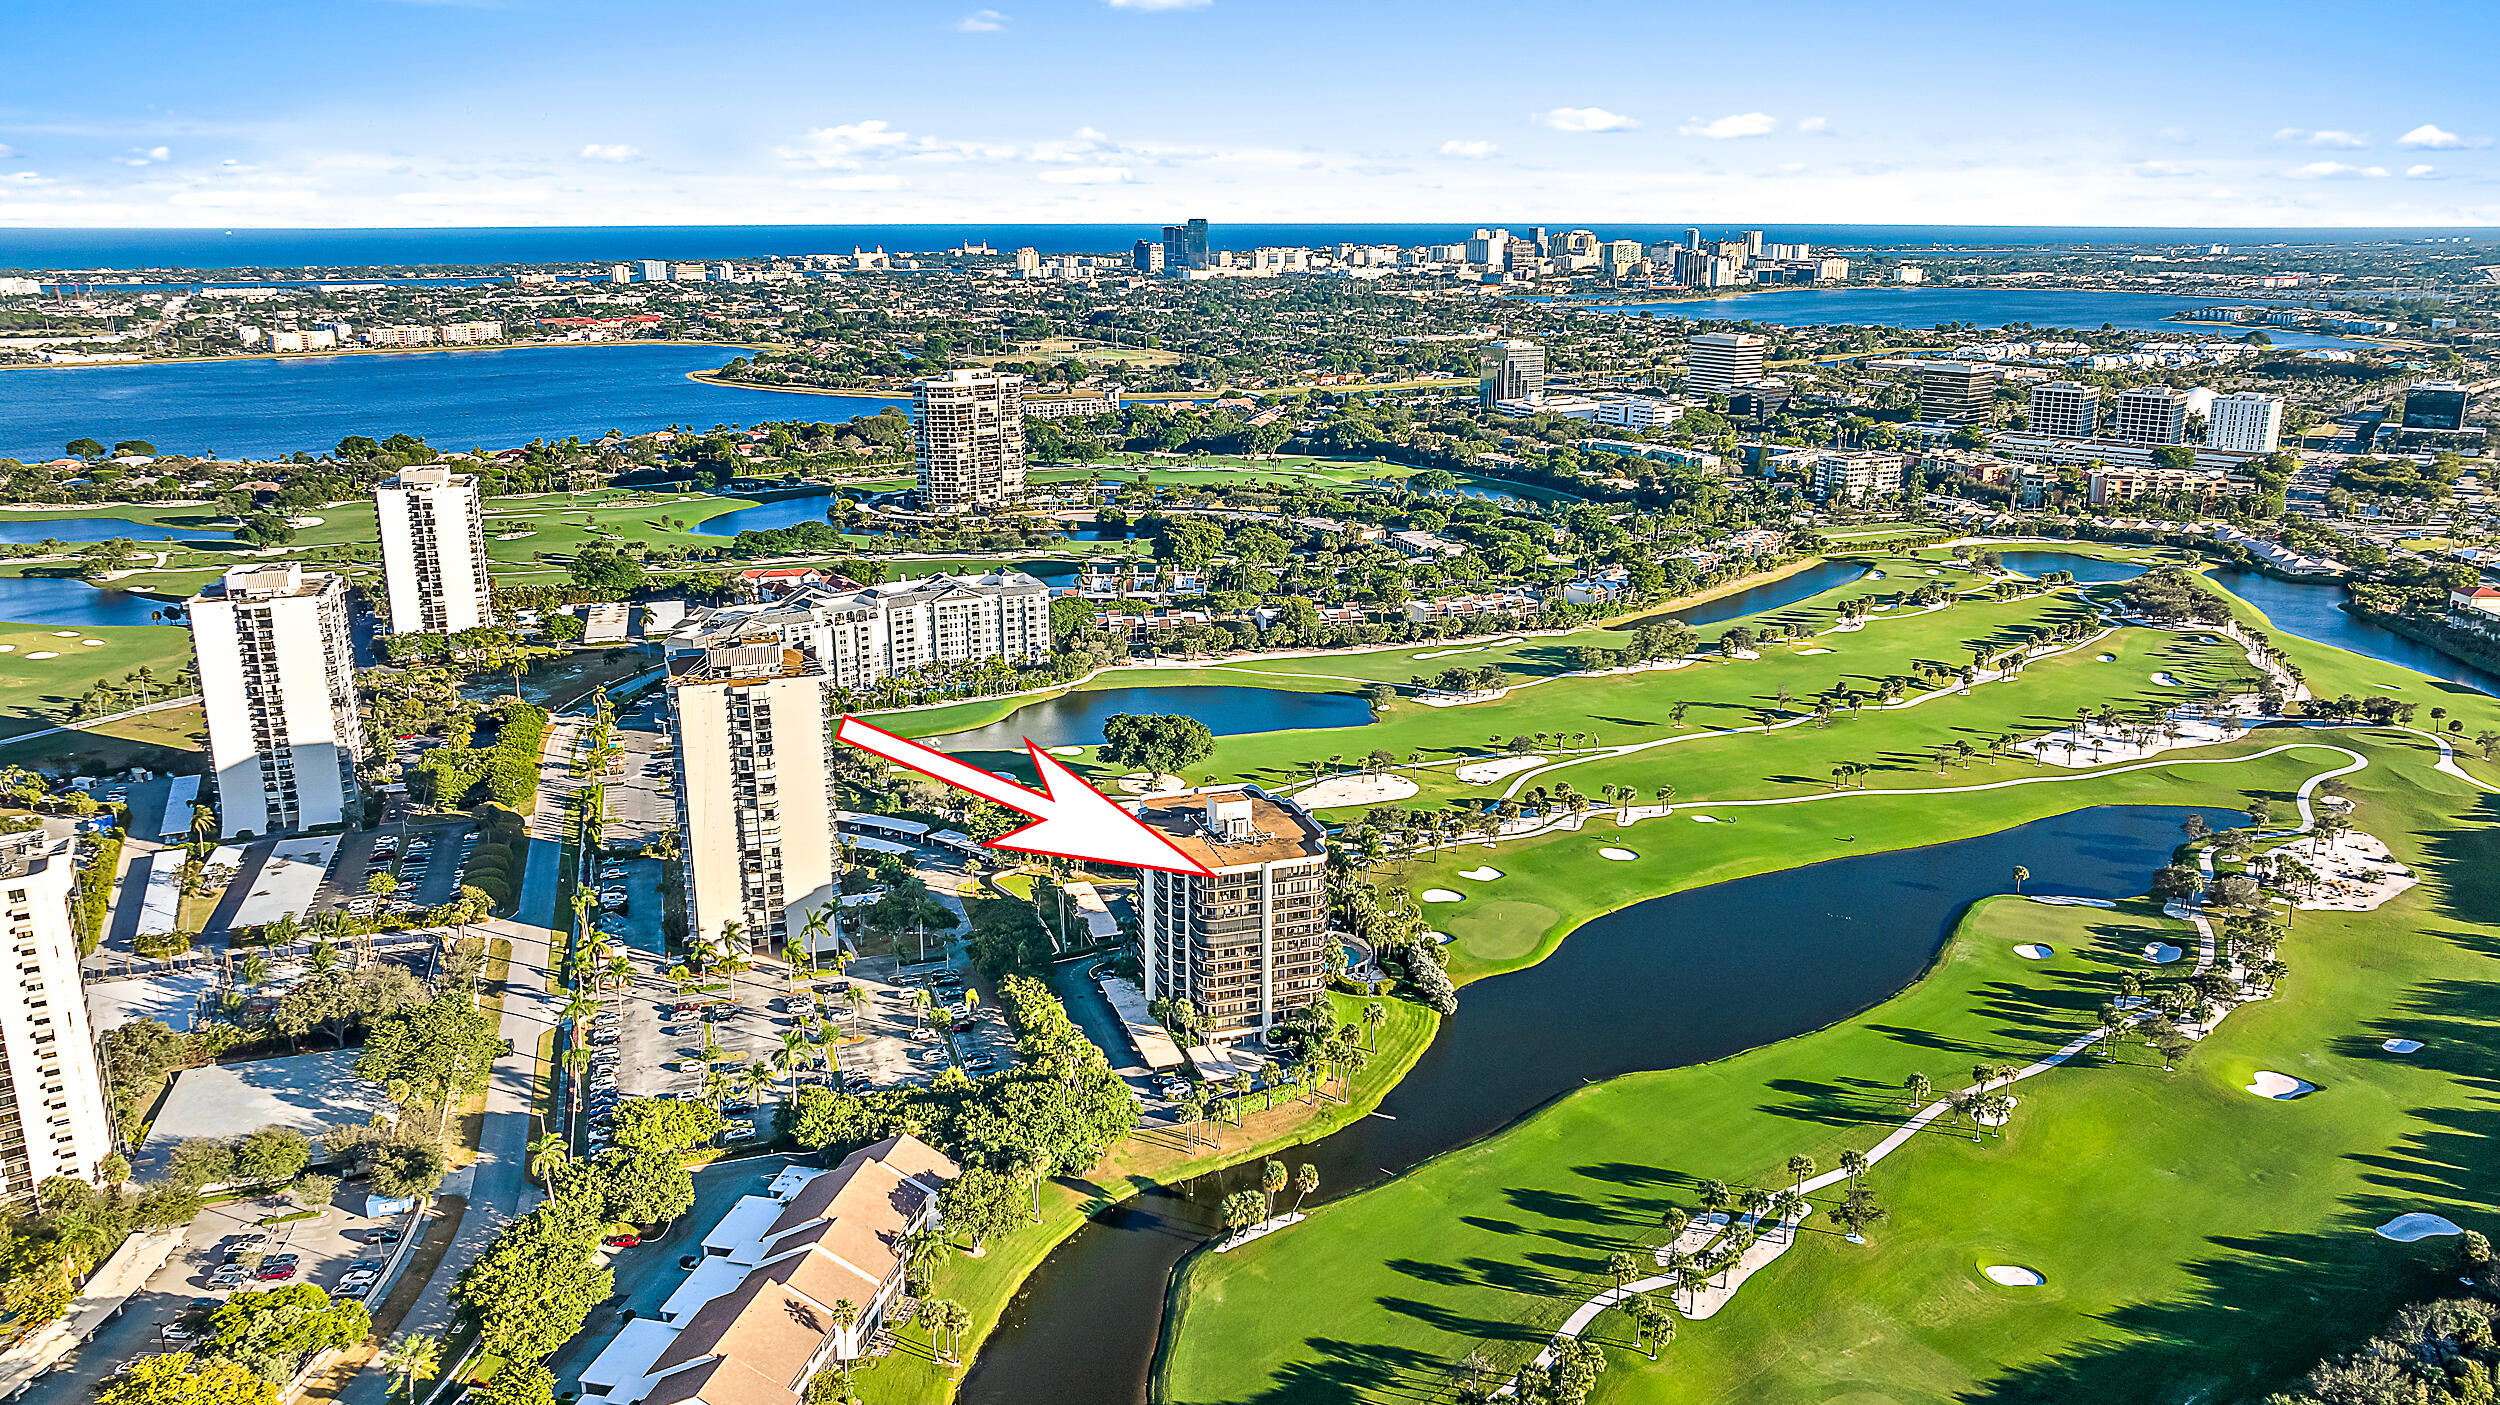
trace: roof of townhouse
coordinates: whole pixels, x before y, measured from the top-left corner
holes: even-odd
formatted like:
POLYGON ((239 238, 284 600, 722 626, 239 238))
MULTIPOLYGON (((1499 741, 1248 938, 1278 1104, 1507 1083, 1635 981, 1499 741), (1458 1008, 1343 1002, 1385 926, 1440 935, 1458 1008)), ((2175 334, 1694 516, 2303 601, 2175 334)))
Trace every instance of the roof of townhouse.
MULTIPOLYGON (((784 1237, 824 1221, 848 1218, 875 1228, 891 1226, 897 1230, 942 1183, 960 1175, 960 1168, 941 1152, 905 1132, 854 1151, 833 1170, 808 1182, 793 1195, 779 1218, 764 1234, 768 1255, 794 1247, 801 1241, 784 1237)), ((861 1262, 858 1267, 872 1269, 872 1264, 861 1262)))
MULTIPOLYGON (((790 1405, 799 1398, 796 1392, 778 1385, 735 1358, 716 1357, 684 1369, 663 1368, 655 1362, 652 1373, 658 1380, 642 1405, 684 1405, 695 1401, 703 1405, 790 1405)), ((670 1351, 685 1340, 682 1332, 670 1351)))
POLYGON ((832 1299, 821 1300, 782 1281, 787 1277, 759 1269, 734 1288, 702 1306, 655 1362, 649 1374, 655 1377, 713 1356, 734 1360, 762 1379, 788 1392, 801 1388, 809 1365, 817 1356, 825 1338, 837 1329, 831 1315, 832 1299))

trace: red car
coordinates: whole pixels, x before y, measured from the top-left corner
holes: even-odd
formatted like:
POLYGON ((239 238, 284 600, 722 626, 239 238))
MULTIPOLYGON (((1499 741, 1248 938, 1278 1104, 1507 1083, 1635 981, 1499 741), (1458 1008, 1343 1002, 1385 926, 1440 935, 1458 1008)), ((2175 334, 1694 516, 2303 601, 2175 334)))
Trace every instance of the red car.
POLYGON ((608 1247, 620 1249, 638 1247, 642 1241, 638 1234, 628 1232, 609 1236, 604 1242, 608 1247))
POLYGON ((279 1281, 293 1278, 298 1272, 298 1266, 293 1264, 275 1264, 258 1270, 256 1278, 263 1281, 279 1281))

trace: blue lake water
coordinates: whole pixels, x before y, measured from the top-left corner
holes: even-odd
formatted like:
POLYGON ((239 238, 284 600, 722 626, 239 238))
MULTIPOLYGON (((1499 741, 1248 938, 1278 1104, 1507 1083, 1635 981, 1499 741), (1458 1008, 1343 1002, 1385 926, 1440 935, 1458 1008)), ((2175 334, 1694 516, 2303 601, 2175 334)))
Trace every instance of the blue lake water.
POLYGON ((1026 738, 1043 747, 1100 744, 1104 721, 1117 714, 1184 714, 1202 721, 1218 736, 1300 729, 1362 726, 1372 721, 1369 704, 1356 695, 1234 686, 1135 686, 1068 693, 1026 704, 998 723, 922 740, 948 751, 1022 751, 1026 738))
MULTIPOLYGON (((2045 329, 2095 330, 2106 324, 2132 331, 2198 332, 2214 340, 2235 340, 2254 328, 2235 324, 2198 324, 2163 320, 2177 311, 2246 299, 2181 297, 2172 295, 2074 290, 1870 288, 1776 291, 1719 299, 1626 305, 1599 309, 1686 320, 1758 322, 1776 326, 1842 325, 1929 328, 1941 323, 1968 322, 1987 329, 2022 323, 2045 329)), ((2303 348, 2360 345, 2345 339, 2266 326, 2264 330, 2276 345, 2303 348)))
POLYGON ((75 579, 47 577, 0 577, 0 620, 57 626, 105 626, 144 625, 168 622, 161 617, 171 602, 123 591, 93 587, 75 579))
POLYGON ((230 531, 165 527, 119 518, 69 518, 45 519, 0 513, 0 542, 16 544, 36 543, 49 539, 69 543, 91 543, 122 538, 145 542, 173 540, 229 540, 230 531))
POLYGON ((905 402, 888 398, 801 395, 711 385, 687 379, 689 372, 716 369, 740 352, 732 347, 617 345, 459 350, 322 357, 74 367, 0 371, 0 455, 26 460, 56 456, 72 438, 145 439, 164 453, 259 457, 328 449, 346 435, 414 434, 443 450, 511 447, 539 438, 598 437, 611 428, 634 434, 675 425, 750 424, 768 420, 841 421, 905 402))
MULTIPOLYGON (((1864 563, 1846 559, 1828 559, 1790 575, 1742 591, 1669 612, 1667 616, 1697 627, 1726 621, 1794 604, 1862 577, 1869 569, 1864 563)), ((1623 627, 1637 627, 1638 620, 1623 627)))
MULTIPOLYGON (((2281 630, 2500 696, 2500 674, 2451 658, 2438 650, 2341 609, 2346 594, 2341 584, 2283 581, 2253 572, 2221 568, 2212 577, 2226 589, 2258 608, 2281 630)), ((2408 700, 2424 701, 2409 694, 2392 694, 2408 700)))
POLYGON ((2068 572, 2079 583, 2089 584, 2110 583, 2131 579, 2145 571, 2144 566, 2054 550, 2006 550, 1999 553, 2007 569, 2035 577, 2058 571, 2068 572))

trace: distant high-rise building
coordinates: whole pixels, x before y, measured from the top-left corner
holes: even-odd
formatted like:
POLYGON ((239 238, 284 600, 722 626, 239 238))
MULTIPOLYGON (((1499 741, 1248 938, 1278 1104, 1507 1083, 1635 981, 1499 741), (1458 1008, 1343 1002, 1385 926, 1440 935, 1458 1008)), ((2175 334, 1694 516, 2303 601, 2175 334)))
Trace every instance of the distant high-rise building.
POLYGON ((1507 267, 1511 237, 1507 229, 1492 229, 1478 228, 1469 238, 1466 245, 1466 262, 1489 271, 1507 267))
POLYGON ((1526 339, 1488 342, 1481 357, 1480 404, 1489 410, 1502 401, 1539 399, 1543 394, 1546 370, 1546 356, 1542 345, 1526 339))
POLYGON ((932 512, 952 514, 1007 505, 1023 497, 1025 477, 1021 376, 974 369, 961 369, 915 382, 915 450, 921 506, 932 512))
POLYGON ((2400 426, 2407 429, 2462 430, 2465 426, 2467 406, 2470 394, 2466 386, 2454 380, 2416 382, 2406 390, 2400 426))
POLYGON ((635 272, 631 265, 623 263, 613 264, 610 270, 608 280, 612 284, 626 284, 632 281, 635 272))
POLYGON ((1922 362, 1919 392, 1920 413, 1924 420, 1971 425, 1985 425, 1993 422, 1994 392, 2003 372, 1999 366, 1988 362, 1940 359, 1922 362))
POLYGON ((774 939, 799 943, 808 913, 836 902, 840 885, 831 797, 833 743, 827 705, 828 673, 806 650, 770 640, 721 647, 671 665, 669 684, 690 934, 695 941, 718 941, 733 922, 748 948, 768 951, 774 939))
POLYGON ((1193 270, 1202 270, 1214 267, 1210 250, 1208 222, 1202 218, 1193 218, 1182 224, 1163 227, 1164 271, 1171 273, 1193 270))
POLYGON ((1693 336, 1688 343, 1687 389, 1698 394, 1729 394, 1739 386, 1762 379, 1767 340, 1759 336, 1739 333, 1706 333, 1693 336))
POLYGON ((1604 245, 1601 254, 1602 267, 1610 278, 1621 278, 1642 260, 1644 253, 1642 245, 1636 240, 1612 240, 1604 245))
POLYGON ((2030 393, 2027 414, 2029 431, 2061 438, 2090 438, 2095 434, 2098 422, 2100 392, 2098 388, 2068 381, 2055 381, 2035 386, 2030 393))
POLYGON ((268 834, 342 822, 351 817, 358 794, 356 769, 366 752, 355 689, 344 578, 289 563, 234 566, 187 605, 218 791, 218 809, 224 836, 268 834))
POLYGON ((1876 450, 1831 450, 1815 455, 1810 469, 1813 489, 1827 501, 1848 502, 1900 494, 1904 482, 1905 456, 1876 450))
POLYGON ((1549 253, 1548 240, 1548 232, 1545 226, 1531 226, 1525 236, 1525 240, 1536 254, 1541 256, 1549 253))
POLYGON ((114 1126, 106 1101, 82 979, 76 929, 71 912, 76 841, 71 834, 46 827, 0 835, 0 913, 21 993, 0 1002, 0 1200, 26 1202, 42 1182, 59 1175, 96 1183, 103 1160, 114 1151, 114 1126))
POLYGON ((1685 233, 1685 247, 1698 252, 1702 247, 1702 231, 1697 228, 1688 228, 1685 233))
POLYGON ((410 466, 376 488, 376 507, 392 633, 448 634, 481 627, 492 623, 491 590, 479 486, 475 478, 435 465, 410 466))
POLYGON ((679 262, 670 267, 670 282, 707 282, 709 277, 706 265, 698 262, 679 262))
POLYGON ((1015 267, 1020 273, 1031 274, 1040 268, 1040 257, 1036 248, 1028 247, 1019 247, 1013 255, 1015 267))
POLYGON ((1144 986, 1148 998, 1194 1001, 1215 1034, 1245 1034, 1265 1030, 1324 997, 1328 921, 1323 830, 1301 807, 1248 785, 1149 799, 1137 807, 1140 820, 1215 876, 1146 871, 1139 874, 1144 986))
POLYGON ((668 280, 670 269, 669 263, 662 260, 643 260, 640 265, 641 280, 645 282, 659 282, 668 280))
POLYGON ((2185 392, 2166 386, 2135 387, 2120 393, 2115 402, 2111 437, 2124 442, 2151 445, 2175 445, 2184 442, 2189 399, 2185 392))
POLYGON ((1131 266, 1141 272, 1152 274, 1164 272, 1167 253, 1165 244, 1157 240, 1140 239, 1134 242, 1131 255, 1131 266))
POLYGON ((1745 253, 1748 258, 1757 258, 1762 256, 1764 247, 1764 235, 1761 230, 1743 231, 1741 238, 1745 246, 1745 253))
POLYGON ((2240 392, 2216 397, 2209 406, 2206 442, 2209 448, 2271 455, 2279 448, 2284 402, 2281 396, 2257 392, 2240 392))

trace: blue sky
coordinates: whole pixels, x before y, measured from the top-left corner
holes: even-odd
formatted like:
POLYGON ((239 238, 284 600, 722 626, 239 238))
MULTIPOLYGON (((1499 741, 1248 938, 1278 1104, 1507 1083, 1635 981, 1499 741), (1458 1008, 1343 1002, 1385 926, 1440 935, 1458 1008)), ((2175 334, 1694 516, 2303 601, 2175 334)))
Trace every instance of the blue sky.
POLYGON ((1865 4, 1504 6, 1469 0, 1071 0, 893 4, 527 0, 89 0, 14 9, 11 74, 0 88, 0 225, 329 226, 1162 220, 1193 213, 1221 220, 2192 225, 2500 225, 2500 91, 2484 70, 2500 43, 2500 6, 2464 4, 1865 4))

